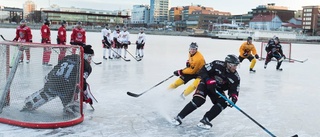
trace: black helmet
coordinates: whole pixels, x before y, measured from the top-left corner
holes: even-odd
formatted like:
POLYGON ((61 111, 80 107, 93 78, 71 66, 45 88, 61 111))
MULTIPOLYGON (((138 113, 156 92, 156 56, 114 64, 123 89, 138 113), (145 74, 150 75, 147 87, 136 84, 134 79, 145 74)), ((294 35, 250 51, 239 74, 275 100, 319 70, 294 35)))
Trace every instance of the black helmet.
POLYGON ((44 24, 48 25, 52 24, 51 23, 49 19, 45 19, 44 22, 44 24))
POLYGON ((227 57, 225 59, 226 64, 227 63, 236 64, 236 65, 240 63, 240 62, 237 56, 232 54, 231 54, 227 55, 227 57))
POLYGON ((248 37, 247 40, 247 41, 252 40, 252 37, 248 37))
POLYGON ((79 21, 78 20, 77 25, 81 26, 83 24, 81 23, 83 22, 79 21))
POLYGON ((28 22, 24 19, 20 21, 20 24, 24 24, 24 25, 28 22))
POLYGON ((68 23, 64 20, 62 20, 61 23, 61 25, 64 25, 68 23))
POLYGON ((108 28, 109 26, 108 22, 107 24, 106 22, 105 27, 108 28))
POLYGON ((189 49, 198 49, 198 46, 196 42, 192 42, 189 47, 189 49))
POLYGON ((120 26, 118 24, 115 28, 116 30, 120 30, 120 26))
POLYGON ((279 38, 278 37, 274 37, 274 41, 275 40, 279 41, 279 38))

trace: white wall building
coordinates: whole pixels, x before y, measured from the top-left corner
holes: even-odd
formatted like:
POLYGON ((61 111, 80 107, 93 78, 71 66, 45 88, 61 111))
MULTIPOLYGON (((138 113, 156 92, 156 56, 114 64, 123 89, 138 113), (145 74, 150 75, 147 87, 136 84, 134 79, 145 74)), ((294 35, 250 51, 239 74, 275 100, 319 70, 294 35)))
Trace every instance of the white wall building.
POLYGON ((166 21, 164 20, 168 21, 169 14, 170 0, 150 0, 150 22, 148 23, 152 24, 163 23, 166 21))
POLYGON ((23 5, 23 14, 24 18, 28 18, 27 17, 31 12, 35 11, 36 7, 35 3, 33 1, 29 0, 27 0, 23 5))
POLYGON ((150 6, 148 5, 133 5, 133 8, 131 14, 131 23, 134 24, 147 24, 149 22, 150 18, 150 6))

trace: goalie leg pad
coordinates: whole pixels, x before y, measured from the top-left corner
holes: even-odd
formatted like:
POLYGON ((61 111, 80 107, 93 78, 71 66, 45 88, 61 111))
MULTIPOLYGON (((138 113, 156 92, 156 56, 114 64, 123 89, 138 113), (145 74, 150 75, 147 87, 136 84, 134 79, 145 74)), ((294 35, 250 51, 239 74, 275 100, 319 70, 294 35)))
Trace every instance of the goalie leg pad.
POLYGON ((53 94, 49 94, 47 93, 49 89, 48 88, 46 92, 44 88, 42 88, 42 89, 38 91, 27 97, 25 101, 23 102, 25 102, 25 106, 24 106, 23 110, 27 110, 31 111, 36 109, 43 105, 44 104, 50 101, 56 97, 57 96, 53 94))

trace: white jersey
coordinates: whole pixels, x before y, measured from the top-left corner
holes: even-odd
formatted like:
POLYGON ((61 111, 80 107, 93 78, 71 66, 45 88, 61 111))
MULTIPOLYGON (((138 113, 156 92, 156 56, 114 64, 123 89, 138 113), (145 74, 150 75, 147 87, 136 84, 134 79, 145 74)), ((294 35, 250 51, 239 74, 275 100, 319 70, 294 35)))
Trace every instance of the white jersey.
POLYGON ((125 44, 128 44, 129 42, 129 37, 130 33, 127 31, 121 31, 120 36, 121 34, 121 42, 125 44))
POLYGON ((115 29, 113 32, 113 40, 115 37, 120 44, 121 41, 120 36, 120 32, 118 33, 115 29))
POLYGON ((143 33, 139 33, 138 36, 137 42, 140 44, 144 44, 146 40, 146 36, 144 32, 143 33))
POLYGON ((111 30, 106 28, 105 28, 101 30, 102 38, 103 41, 105 36, 106 37, 108 42, 111 43, 112 39, 111 34, 111 30))

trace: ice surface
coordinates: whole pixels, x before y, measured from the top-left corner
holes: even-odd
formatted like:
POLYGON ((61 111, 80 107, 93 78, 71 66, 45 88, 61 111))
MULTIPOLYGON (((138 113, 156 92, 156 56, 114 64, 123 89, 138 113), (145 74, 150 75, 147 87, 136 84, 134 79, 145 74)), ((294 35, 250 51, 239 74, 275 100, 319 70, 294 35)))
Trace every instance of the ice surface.
MULTIPOLYGON (((72 127, 53 129, 28 129, 4 124, 0 124, 0 136, 74 136, 78 137, 87 136, 122 137, 210 137, 268 137, 268 134, 235 108, 227 108, 216 118, 212 122, 213 128, 209 130, 202 130, 195 126, 212 105, 209 100, 202 106, 185 118, 181 126, 175 127, 170 124, 169 120, 176 116, 185 105, 193 98, 189 95, 185 100, 181 100, 179 96, 187 85, 183 85, 172 91, 166 89, 177 77, 172 78, 141 96, 137 98, 130 97, 125 93, 128 91, 136 93, 141 93, 173 74, 173 71, 183 68, 188 57, 188 47, 191 42, 198 42, 199 50, 204 56, 207 63, 217 59, 223 59, 228 54, 237 54, 242 41, 221 40, 206 38, 171 36, 147 35, 147 40, 145 48, 145 55, 142 61, 138 62, 126 55, 132 61, 128 62, 121 60, 102 60, 101 34, 96 32, 87 32, 87 43, 92 45, 95 50, 94 62, 104 62, 100 65, 92 65, 93 71, 88 80, 92 91, 99 102, 94 104, 96 111, 91 111, 89 106, 85 108, 85 119, 83 123, 72 127)), ((317 68, 320 67, 319 54, 320 49, 319 45, 305 44, 292 44, 292 58, 300 60, 309 59, 306 63, 292 63, 284 62, 282 67, 284 71, 280 72, 275 69, 276 62, 270 62, 267 69, 263 68, 264 62, 258 61, 255 68, 258 71, 254 74, 249 73, 249 61, 245 59, 238 69, 241 79, 241 89, 237 106, 275 135, 281 137, 290 136, 297 134, 302 137, 320 137, 320 107, 318 106, 320 97, 318 85, 320 79, 317 68)), ((15 34, 15 29, 0 29, 5 38, 12 40, 15 34)), ((40 30, 32 30, 34 42, 40 42, 40 30)), ((57 31, 52 31, 51 38, 54 44, 57 31)), ((130 45, 129 50, 133 55, 135 52, 135 45, 130 45)), ((133 44, 136 39, 137 35, 131 34, 130 39, 133 44)), ((260 43, 254 42, 258 51, 260 51, 260 43)), ((67 32, 69 42, 71 32, 67 32)))

